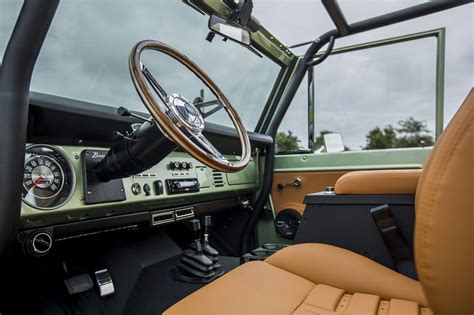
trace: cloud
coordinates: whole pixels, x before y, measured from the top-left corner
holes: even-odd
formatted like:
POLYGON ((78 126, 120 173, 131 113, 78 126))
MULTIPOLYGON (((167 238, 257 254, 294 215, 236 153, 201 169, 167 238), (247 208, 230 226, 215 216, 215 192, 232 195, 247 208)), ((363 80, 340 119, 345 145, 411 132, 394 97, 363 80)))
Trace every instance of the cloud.
MULTIPOLYGON (((315 92, 316 104, 316 112, 315 123, 317 131, 325 129, 342 132, 349 147, 356 149, 365 144, 365 133, 377 125, 393 124, 410 116, 427 121, 430 129, 434 131, 435 89, 435 39, 425 39, 417 42, 394 45, 387 48, 380 48, 331 57, 315 68, 316 82, 315 92)), ((474 6, 471 4, 432 15, 337 40, 336 48, 364 42, 418 32, 446 26, 445 120, 445 126, 452 117, 474 83, 474 6)), ((255 14, 270 31, 285 43, 293 44, 314 39, 334 26, 319 0, 283 0, 277 1, 255 0, 255 14)), ((375 16, 423 2, 398 0, 386 1, 365 0, 361 1, 341 0, 340 4, 349 23, 375 16)), ((303 145, 307 144, 307 126, 302 124, 302 118, 307 119, 307 99, 306 82, 304 82, 280 128, 284 130, 291 130, 299 136, 303 145)), ((300 54, 304 53, 305 47, 294 51, 300 54)))
MULTIPOLYGON (((146 111, 129 79, 128 56, 133 44, 144 39, 156 39, 171 45, 189 56, 211 76, 233 103, 249 129, 254 128, 279 71, 280 67, 266 58, 261 59, 234 43, 221 41, 217 36, 211 44, 204 39, 208 32, 207 18, 177 0, 102 0, 62 0, 39 58, 32 81, 32 90, 115 106, 126 106, 133 110, 146 111)), ((357 148, 364 144, 367 131, 377 125, 392 124, 411 115, 418 119, 427 120, 430 129, 434 130, 434 41, 424 40, 417 44, 401 44, 371 52, 367 51, 332 57, 316 68, 316 130, 328 129, 342 132, 350 147, 357 148)), ((337 47, 388 37, 443 27, 447 29, 445 115, 445 122, 449 121, 473 84, 474 34, 474 5, 469 5, 434 15, 346 38, 337 41, 337 47)), ((288 45, 313 39, 334 26, 319 0, 254 0, 254 14, 271 32, 288 45)), ((149 53, 144 58, 146 64, 169 92, 179 93, 190 99, 198 95, 203 86, 186 70, 162 55, 149 53)), ((367 0, 361 1, 340 0, 348 21, 353 22, 421 2, 400 0, 384 1, 367 0)), ((306 144, 307 140, 307 91, 304 82, 284 120, 281 128, 293 130, 306 144)), ((21 5, 19 0, 0 0, 0 54, 4 51, 21 5)), ((226 114, 222 111, 211 117, 211 121, 229 125, 226 114)), ((210 93, 206 90, 206 97, 210 98, 210 93)), ((302 53, 304 48, 294 51, 302 53)))
MULTIPOLYGON (((188 56, 214 79, 238 110, 247 128, 254 129, 281 67, 268 59, 262 59, 235 43, 223 42, 217 35, 212 44, 205 40, 208 31, 207 16, 203 16, 178 0, 101 1, 89 0, 62 0, 60 4, 40 55, 33 75, 32 90, 114 106, 126 106, 133 110, 146 111, 136 92, 129 75, 128 64, 129 52, 136 42, 146 39, 155 39, 166 43, 176 48, 188 56)), ((170 93, 178 93, 192 100, 204 86, 189 71, 166 56, 158 53, 147 55, 147 65, 170 93)), ((3 53, 21 4, 18 0, 0 0, 1 16, 0 53, 3 53)), ((207 120, 225 124, 232 124, 223 110, 207 120)), ((210 92, 206 89, 206 98, 211 100, 210 92)))

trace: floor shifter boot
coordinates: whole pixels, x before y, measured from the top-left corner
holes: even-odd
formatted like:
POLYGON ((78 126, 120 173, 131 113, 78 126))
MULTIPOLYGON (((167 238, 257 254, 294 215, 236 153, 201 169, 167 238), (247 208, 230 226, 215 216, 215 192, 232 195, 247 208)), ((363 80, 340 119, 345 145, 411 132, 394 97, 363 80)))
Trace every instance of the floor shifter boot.
POLYGON ((218 252, 210 246, 208 241, 210 222, 211 224, 210 217, 204 219, 204 239, 201 244, 201 230, 200 221, 196 219, 190 221, 190 225, 192 230, 193 240, 191 248, 184 251, 179 262, 177 263, 176 267, 171 270, 170 274, 175 280, 192 283, 208 283, 224 273, 218 261, 218 252))
POLYGON ((181 261, 183 264, 191 267, 202 272, 210 272, 214 269, 212 265, 210 266, 206 266, 198 263, 194 260, 190 259, 185 256, 182 256, 181 261))
POLYGON ((201 243, 201 238, 200 234, 201 234, 200 224, 199 220, 195 219, 196 220, 191 220, 191 226, 193 237, 193 248, 195 249, 189 250, 185 250, 183 253, 184 257, 194 261, 197 263, 202 265, 206 267, 210 266, 214 263, 211 259, 204 255, 203 250, 201 243))

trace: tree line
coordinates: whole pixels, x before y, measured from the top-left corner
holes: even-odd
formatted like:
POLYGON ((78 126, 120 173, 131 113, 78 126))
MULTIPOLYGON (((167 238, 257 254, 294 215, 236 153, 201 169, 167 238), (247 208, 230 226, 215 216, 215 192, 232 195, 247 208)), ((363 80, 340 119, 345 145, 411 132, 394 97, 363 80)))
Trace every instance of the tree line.
MULTIPOLYGON (((399 148, 421 147, 432 146, 435 142, 430 130, 427 127, 426 121, 420 121, 410 117, 407 119, 398 121, 397 126, 389 124, 381 128, 377 126, 368 132, 366 136, 366 145, 361 147, 364 150, 399 148)), ((276 138, 277 152, 299 151, 301 147, 301 140, 290 130, 287 132, 278 132, 276 138)), ((324 144, 324 134, 333 132, 328 130, 323 130, 316 136, 314 141, 316 150, 320 149, 324 144)), ((351 149, 345 146, 346 151, 351 149)))

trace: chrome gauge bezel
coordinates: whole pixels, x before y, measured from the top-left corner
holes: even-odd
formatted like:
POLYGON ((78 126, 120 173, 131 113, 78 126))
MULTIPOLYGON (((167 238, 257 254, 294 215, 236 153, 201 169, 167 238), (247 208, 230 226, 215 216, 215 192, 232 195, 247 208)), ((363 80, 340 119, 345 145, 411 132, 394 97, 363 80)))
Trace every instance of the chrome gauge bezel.
MULTIPOLYGON (((47 199, 52 198, 59 194, 63 188, 65 183, 64 182, 65 174, 64 176, 64 171, 57 161, 54 160, 50 157, 46 155, 38 155, 34 156, 29 158, 30 159, 25 160, 24 165, 28 164, 31 160, 37 157, 41 157, 46 158, 52 160, 54 164, 58 167, 61 173, 62 179, 63 179, 60 187, 56 193, 55 194, 48 197, 43 197, 36 195, 33 194, 34 197, 40 199, 47 199)), ((23 183, 23 187, 27 190, 27 187, 25 187, 25 183, 23 183)))
MULTIPOLYGON (((52 210, 60 208, 70 200, 74 194, 76 189, 76 171, 71 161, 68 156, 64 151, 59 148, 55 146, 44 144, 33 144, 35 145, 30 145, 25 148, 25 157, 28 150, 39 147, 40 148, 47 148, 54 151, 62 157, 71 171, 70 170, 71 176, 71 189, 69 193, 65 199, 61 202, 51 207, 43 207, 33 204, 27 200, 22 196, 22 202, 31 207, 35 209, 42 210, 52 210)), ((64 170, 62 170, 64 177, 64 170)), ((61 189, 64 189, 64 184, 63 186, 61 189)), ((27 161, 26 158, 24 164, 27 161)))

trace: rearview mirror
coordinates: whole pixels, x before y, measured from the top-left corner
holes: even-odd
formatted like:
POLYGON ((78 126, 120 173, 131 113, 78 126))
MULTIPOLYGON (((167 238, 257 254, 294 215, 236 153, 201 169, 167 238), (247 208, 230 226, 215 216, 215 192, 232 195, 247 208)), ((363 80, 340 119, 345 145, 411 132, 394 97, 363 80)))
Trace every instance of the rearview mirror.
POLYGON ((215 15, 211 15, 209 19, 209 23, 208 25, 210 30, 225 37, 242 44, 249 46, 251 42, 251 36, 249 31, 243 28, 239 25, 223 18, 215 15))
POLYGON ((327 133, 323 135, 325 148, 327 153, 341 152, 345 151, 342 135, 338 133, 327 133))

